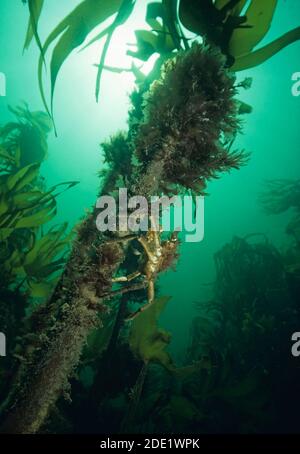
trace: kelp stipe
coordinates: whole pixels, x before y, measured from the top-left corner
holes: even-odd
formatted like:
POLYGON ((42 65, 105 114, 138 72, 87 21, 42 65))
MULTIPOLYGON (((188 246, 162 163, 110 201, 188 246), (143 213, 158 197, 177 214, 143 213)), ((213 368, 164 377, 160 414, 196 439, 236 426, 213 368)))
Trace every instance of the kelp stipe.
MULTIPOLYGON (((190 169, 189 159, 195 159, 195 169, 193 179, 200 180, 203 185, 207 178, 213 177, 223 170, 238 166, 240 162, 240 155, 232 156, 228 148, 222 146, 224 135, 228 134, 233 135, 237 132, 234 80, 224 67, 223 59, 212 51, 200 45, 194 47, 190 53, 182 54, 167 64, 161 79, 154 83, 145 99, 144 119, 132 135, 129 130, 128 137, 132 139, 129 146, 133 148, 132 171, 127 180, 130 192, 149 197, 153 194, 161 193, 167 184, 169 192, 176 193, 179 185, 183 188, 190 188, 192 183, 186 172, 190 169), (204 135, 202 139, 197 134, 197 129, 204 121, 212 125, 216 120, 216 127, 212 127, 213 144, 211 136, 204 135), (161 116, 158 120, 151 106, 151 99, 157 102, 158 93, 165 104, 166 109, 160 111, 161 116), (210 71, 198 74, 199 62, 208 62, 210 71), (140 144, 146 139, 150 154, 143 154, 140 144), (191 62, 193 70, 193 85, 189 86, 189 81, 186 77, 191 68, 191 62), (176 96, 172 97, 172 86, 175 82, 174 76, 181 79, 176 81, 176 96), (206 78, 215 72, 211 86, 206 78), (187 128, 184 128, 185 114, 189 114, 187 128), (198 140, 202 141, 198 149, 195 144, 198 140), (191 146, 192 154, 185 156, 191 146), (220 95, 219 110, 216 103, 220 95), (168 160, 162 158, 166 153, 168 160), (182 136, 178 137, 178 128, 182 136), (172 116, 172 110, 177 114, 172 116), (153 124, 156 118, 158 124, 153 124)), ((104 296, 109 294, 113 276, 126 256, 127 250, 108 236, 97 231, 95 223, 97 211, 93 211, 83 222, 79 229, 78 237, 74 242, 72 254, 64 272, 51 298, 40 311, 44 328, 43 333, 28 361, 22 368, 22 379, 17 382, 6 410, 7 418, 1 430, 18 433, 37 432, 45 420, 51 408, 67 385, 70 375, 78 363, 82 349, 91 330, 100 323, 99 315, 105 308, 104 296)), ((111 165, 111 172, 107 176, 101 192, 113 194, 113 188, 109 177, 118 164, 111 165)))
POLYGON ((219 172, 239 167, 247 156, 240 152, 230 152, 225 142, 235 137, 239 129, 238 110, 235 98, 236 92, 234 75, 225 69, 225 60, 221 53, 214 49, 194 44, 191 50, 178 54, 163 66, 161 79, 153 83, 145 97, 146 107, 144 113, 144 118, 135 142, 136 146, 136 155, 143 165, 154 165, 159 162, 161 167, 160 190, 177 185, 192 189, 203 187, 208 179, 216 177, 219 172))

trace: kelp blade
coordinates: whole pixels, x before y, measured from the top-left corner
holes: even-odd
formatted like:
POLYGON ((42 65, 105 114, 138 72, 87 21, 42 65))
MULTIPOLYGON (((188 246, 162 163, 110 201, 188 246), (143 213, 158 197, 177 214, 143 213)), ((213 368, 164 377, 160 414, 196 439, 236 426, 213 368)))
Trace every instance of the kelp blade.
POLYGON ((28 0, 28 4, 30 16, 28 26, 27 32, 26 36, 23 50, 27 50, 29 47, 34 36, 41 53, 43 54, 42 46, 38 33, 38 22, 42 11, 44 0, 28 0))
POLYGON ((248 26, 251 28, 238 28, 234 30, 229 45, 229 53, 235 57, 251 52, 254 48, 266 35, 270 28, 277 4, 277 0, 252 0, 252 1, 245 14, 247 18, 247 22, 243 26, 248 26))
POLYGON ((122 0, 84 0, 67 16, 66 16, 50 34, 46 40, 43 49, 45 55, 49 47, 56 38, 60 37, 53 51, 51 61, 51 108, 49 109, 44 90, 42 78, 42 66, 43 60, 41 55, 39 62, 38 75, 40 92, 46 109, 49 115, 53 117, 53 99, 56 81, 60 68, 73 50, 81 45, 92 30, 118 11, 121 4, 122 0))
POLYGON ((245 55, 237 58, 235 62, 231 68, 231 70, 236 71, 240 71, 254 67, 260 65, 273 56, 281 50, 287 46, 300 39, 300 27, 297 27, 264 47, 255 51, 245 55))

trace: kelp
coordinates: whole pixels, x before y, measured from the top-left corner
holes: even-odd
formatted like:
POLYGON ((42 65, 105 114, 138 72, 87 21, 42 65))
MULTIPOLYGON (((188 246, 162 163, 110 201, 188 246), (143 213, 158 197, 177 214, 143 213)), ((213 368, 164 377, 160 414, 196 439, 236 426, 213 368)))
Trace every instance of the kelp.
POLYGON ((98 67, 96 82, 96 87, 95 94, 96 100, 98 103, 100 89, 100 85, 102 72, 104 68, 106 55, 113 35, 116 29, 124 23, 128 19, 132 12, 135 4, 135 0, 123 0, 117 13, 116 17, 113 22, 107 34, 106 40, 103 48, 100 60, 98 67))
POLYGON ((250 53, 263 39, 268 32, 270 28, 277 4, 277 0, 268 0, 264 2, 252 0, 245 13, 247 20, 243 25, 248 25, 248 28, 238 28, 233 31, 229 44, 229 53, 236 57, 250 53))
POLYGON ((145 124, 141 123, 140 132, 135 141, 137 158, 146 166, 150 163, 159 165, 161 176, 157 180, 160 184, 161 189, 168 193, 168 187, 176 185, 195 190, 205 187, 205 181, 216 176, 220 172, 239 167, 247 162, 248 155, 242 151, 232 151, 228 145, 239 131, 239 121, 237 117, 237 104, 234 96, 236 92, 235 81, 233 74, 226 71, 224 57, 216 50, 194 44, 189 51, 179 53, 163 66, 161 79, 152 84, 147 97, 147 106, 145 110, 145 124), (166 131, 165 135, 161 135, 162 130, 166 131), (188 64, 189 72, 185 71, 188 64))
POLYGON ((131 176, 132 168, 132 150, 130 147, 125 133, 119 132, 113 136, 107 141, 101 144, 104 156, 104 162, 108 165, 108 169, 104 169, 99 173, 100 177, 105 178, 110 182, 110 187, 113 188, 115 187, 118 180, 122 180, 122 184, 126 186, 128 180, 131 176))
POLYGON ((261 64, 289 45, 299 40, 300 38, 300 27, 297 27, 275 40, 269 44, 248 54, 240 55, 232 66, 232 71, 242 71, 261 64))
POLYGON ((228 51, 228 45, 231 37, 234 30, 240 27, 244 27, 246 20, 245 16, 240 16, 238 8, 239 0, 233 0, 226 2, 221 2, 215 3, 211 0, 191 0, 181 0, 179 6, 179 17, 184 26, 189 30, 204 38, 209 43, 218 46, 228 58, 230 64, 231 57, 228 51))
MULTIPOLYGON (((15 229, 30 228, 35 228, 51 220, 56 215, 56 204, 55 197, 59 194, 54 191, 62 184, 56 185, 46 192, 33 185, 28 191, 28 185, 34 184, 34 180, 36 180, 39 174, 39 164, 32 164, 22 168, 16 173, 0 175, 1 204, 0 207, 0 218, 1 236, 2 240, 6 239, 15 229)), ((77 184, 77 182, 72 182, 68 183, 64 183, 66 186, 65 190, 77 184)))
POLYGON ((27 32, 24 44, 23 51, 28 49, 30 45, 33 38, 34 37, 42 56, 43 56, 43 49, 41 41, 38 32, 38 24, 39 18, 41 14, 44 2, 44 0, 27 0, 28 7, 30 16, 28 25, 27 32))
POLYGON ((205 422, 212 429, 211 423, 218 424, 218 430, 240 432, 246 431, 257 432, 269 430, 270 425, 282 425, 286 418, 291 419, 288 413, 282 414, 282 401, 287 398, 289 386, 282 386, 292 378, 295 383, 299 378, 295 377, 295 370, 288 358, 288 346, 282 344, 282 339, 296 328, 300 316, 296 298, 285 265, 285 257, 270 243, 264 237, 250 236, 244 239, 236 237, 215 254, 216 280, 212 288, 213 298, 207 301, 202 301, 197 304, 198 315, 193 321, 188 361, 203 359, 211 364, 206 373, 200 369, 198 373, 186 380, 183 386, 184 395, 193 399, 206 415, 205 422), (274 390, 280 388, 285 390, 280 397, 274 390), (283 356, 287 360, 282 364, 283 356), (227 428, 227 421, 232 422, 227 428))
POLYGON ((46 159, 48 150, 47 141, 48 135, 52 128, 51 121, 46 113, 39 111, 33 112, 29 110, 27 103, 16 108, 8 108, 16 116, 16 121, 9 122, 0 128, 1 152, 2 161, 0 166, 8 166, 9 168, 18 169, 34 163, 40 163, 46 159))
POLYGON ((130 331, 129 345, 134 354, 146 363, 151 362, 158 362, 168 369, 173 368, 170 356, 165 350, 170 341, 170 334, 163 330, 158 328, 157 324, 159 315, 164 309, 171 297, 160 297, 154 302, 150 308, 145 311, 133 321, 130 331))
MULTIPOLYGON (((288 32, 274 41, 259 49, 256 48, 266 35, 270 28, 277 4, 277 0, 270 0, 263 2, 252 0, 246 11, 245 15, 241 15, 246 4, 244 0, 213 1, 213 0, 164 0, 160 2, 150 2, 147 6, 147 10, 145 20, 152 30, 135 30, 137 51, 128 50, 128 55, 146 62, 155 53, 160 54, 154 69, 156 78, 156 71, 166 59, 182 49, 189 50, 189 41, 183 34, 181 23, 189 30, 203 38, 206 43, 219 48, 226 57, 228 66, 234 71, 238 71, 253 67, 262 63, 290 44, 299 39, 299 27, 288 32)), ((49 115, 53 117, 53 104, 56 81, 61 67, 73 50, 80 47, 92 31, 110 17, 115 15, 113 22, 85 44, 82 50, 103 38, 105 42, 97 69, 95 96, 98 102, 102 72, 106 69, 105 62, 106 55, 114 32, 121 25, 131 16, 136 0, 84 0, 56 26, 42 46, 37 30, 37 23, 42 10, 42 0, 32 0, 28 2, 30 18, 25 44, 26 49, 34 36, 40 49, 40 57, 38 67, 39 88, 44 105, 49 115), (43 76, 43 63, 50 46, 58 38, 52 53, 50 67, 50 108, 44 91, 43 76)), ((133 63, 131 68, 136 77, 140 79, 140 74, 136 71, 136 67, 133 63)))
MULTIPOLYGON (((115 194, 120 180, 126 181, 131 192, 149 196, 156 192, 174 194, 179 190, 204 188, 207 180, 218 176, 221 171, 239 167, 243 161, 244 154, 231 152, 231 145, 239 129, 237 113, 243 109, 234 97, 238 88, 232 75, 226 71, 224 58, 214 49, 196 45, 187 53, 180 52, 164 66, 162 75, 147 92, 148 86, 132 97, 136 122, 127 134, 118 134, 103 146, 108 169, 105 175, 103 193, 115 194), (124 153, 125 161, 120 160, 124 153)), ((256 354, 251 341, 274 330, 274 319, 261 309, 272 293, 273 276, 286 289, 286 274, 277 251, 266 242, 253 248, 245 239, 236 239, 216 256, 217 273, 221 290, 216 290, 216 297, 197 318, 196 353, 191 351, 191 356, 197 364, 189 375, 169 374, 174 389, 160 393, 155 403, 158 427, 163 419, 168 421, 171 431, 174 424, 185 427, 195 424, 193 428, 198 434, 199 426, 209 419, 209 410, 217 399, 221 414, 224 409, 228 421, 242 414, 245 422, 253 412, 262 410, 267 396, 261 379, 262 371, 250 370, 242 355, 249 355, 251 365, 256 354), (246 337, 235 358, 232 347, 241 332, 246 337), (249 299, 241 292, 245 282, 250 286, 249 299), (242 267, 238 266, 238 257, 242 257, 242 267), (231 364, 236 374, 230 374, 231 364)), ((96 211, 87 216, 79 227, 70 259, 50 299, 30 317, 29 337, 35 337, 26 346, 29 353, 21 369, 20 375, 6 402, 2 430, 23 433, 39 431, 62 392, 69 389, 68 381, 78 363, 84 345, 90 334, 94 335, 94 346, 100 345, 103 339, 98 339, 99 328, 108 308, 106 299, 113 298, 111 279, 125 259, 129 261, 133 251, 111 235, 99 235, 94 226, 96 211)), ((170 338, 168 333, 158 328, 157 319, 160 311, 166 303, 165 298, 158 298, 152 307, 133 320, 129 342, 133 352, 144 364, 132 393, 134 412, 152 364, 163 365, 167 372, 174 369, 166 348, 170 338)), ((173 16, 164 16, 157 3, 152 8, 152 30, 141 43, 143 59, 158 49, 162 56, 159 67, 167 55, 188 43, 177 29, 175 2, 164 1, 173 16), (157 16, 163 19, 163 25, 157 20, 157 16)), ((87 29, 76 35, 76 27, 83 27, 74 11, 88 14, 88 7, 92 2, 85 1, 80 4, 67 19, 48 38, 48 47, 55 37, 60 38, 52 56, 51 110, 53 114, 54 87, 58 72, 69 53, 85 40, 87 29)), ((60 261, 53 256, 48 240, 54 240, 56 252, 62 243, 59 231, 54 229, 36 240, 26 265, 29 276, 38 280, 50 270, 50 275, 56 274, 60 261), (50 267, 44 266, 44 261, 51 255, 50 267)), ((220 1, 214 3, 230 16, 228 37, 244 23, 246 32, 251 29, 246 17, 240 17, 245 1, 220 1)), ((244 49, 252 47, 265 33, 273 15, 269 12, 261 29, 259 25, 243 43, 244 49)), ((212 428, 217 426, 219 416, 211 415, 212 428)), ((226 39, 221 51, 229 57, 226 39)), ((100 76, 104 66, 105 52, 99 66, 100 76)), ((98 357, 93 350, 91 358, 94 365, 98 357)), ((108 28, 99 37, 105 36, 113 30, 108 28)), ((8 156, 6 150, 0 150, 3 157, 8 156)), ((88 32, 94 28, 89 20, 88 32)), ((281 319, 288 315, 279 311, 281 319)), ((254 19, 258 10, 253 6, 254 19)), ((98 374, 103 373, 100 362, 98 374)), ((264 363, 259 356, 259 365, 264 363)))
POLYGON ((140 67, 136 66, 132 61, 131 67, 129 68, 122 68, 114 67, 106 65, 105 64, 104 69, 113 73, 120 74, 124 72, 132 72, 135 78, 135 82, 138 86, 144 83, 146 78, 145 74, 141 71, 140 67))
MULTIPOLYGON (((101 77, 103 69, 105 69, 105 59, 114 31, 128 19, 132 12, 135 4, 135 0, 118 0, 103 2, 96 0, 85 0, 74 9, 50 34, 41 48, 39 44, 41 52, 38 71, 40 92, 47 112, 53 116, 53 99, 56 81, 60 69, 64 62, 73 50, 79 47, 93 30, 97 26, 116 13, 113 23, 103 30, 85 45, 82 50, 104 37, 106 38, 98 67, 95 93, 97 102, 99 97, 101 77), (50 68, 51 74, 51 85, 50 108, 47 103, 42 80, 42 64, 49 47, 58 36, 61 36, 52 53, 50 68)), ((146 60, 155 52, 163 53, 167 58, 174 49, 180 49, 180 28, 177 18, 176 9, 173 2, 164 0, 163 4, 155 3, 149 3, 147 10, 146 21, 155 27, 155 32, 150 32, 141 30, 136 32, 138 49, 137 53, 127 52, 133 56, 146 60), (163 19, 163 26, 157 20, 158 16, 163 19)), ((32 6, 30 10, 31 17, 30 23, 35 25, 37 14, 32 6)), ((37 32, 35 34, 37 42, 40 43, 37 32)), ((26 44, 30 38, 26 37, 26 44)))
POLYGON ((1 197, 0 224, 2 231, 2 239, 4 239, 15 229, 29 227, 36 227, 42 224, 46 221, 52 219, 55 214, 56 204, 54 199, 51 195, 45 199, 45 194, 35 189, 24 193, 24 188, 37 178, 39 171, 39 164, 32 164, 21 169, 17 172, 11 175, 1 175, 1 197), (44 204, 39 203, 44 199, 44 204), (36 212, 32 211, 36 208, 36 212))
POLYGON ((56 185, 46 191, 40 176, 40 164, 46 156, 47 146, 47 135, 51 128, 47 115, 42 112, 30 112, 27 106, 10 110, 16 115, 18 122, 12 122, 0 127, 1 152, 0 159, 0 236, 2 244, 1 253, 1 258, 4 281, 2 285, 2 290, 10 285, 15 281, 22 284, 31 297, 40 296, 46 297, 51 286, 46 280, 50 275, 62 269, 64 262, 64 254, 70 238, 65 235, 67 224, 51 228, 47 234, 41 232, 41 227, 56 216, 56 196, 78 183, 70 182, 56 185), (53 260, 59 255, 61 255, 59 259, 53 260))
POLYGON ((267 214, 279 214, 285 212, 291 208, 299 212, 300 210, 300 180, 277 179, 273 180, 266 181, 264 186, 264 190, 259 196, 259 202, 267 214))
POLYGON ((240 15, 247 2, 239 0, 235 1, 221 1, 213 3, 213 0, 181 0, 179 12, 180 18, 185 27, 203 37, 209 42, 219 46, 228 59, 228 65, 234 71, 241 71, 261 64, 270 58, 282 49, 300 39, 299 27, 288 32, 274 41, 259 49, 255 49, 265 37, 270 29, 273 17, 276 10, 277 0, 268 0, 266 1, 252 0, 243 16, 240 15))
POLYGON ((165 58, 169 57, 174 50, 181 50, 182 48, 181 40, 182 40, 181 32, 177 18, 177 14, 174 2, 164 1, 161 3, 155 2, 151 3, 147 6, 146 19, 147 24, 153 29, 151 30, 137 30, 135 31, 137 51, 128 51, 127 54, 146 62, 154 53, 158 53, 165 58), (161 19, 162 23, 158 20, 161 19))
POLYGON ((53 99, 55 86, 58 74, 63 64, 72 51, 80 46, 85 40, 88 35, 96 27, 118 11, 122 3, 122 0, 108 0, 99 2, 98 0, 84 0, 67 16, 60 22, 50 34, 43 45, 43 52, 40 58, 38 72, 40 92, 47 112, 53 114, 53 99), (43 57, 47 52, 50 46, 57 38, 59 38, 52 52, 50 68, 51 78, 51 93, 50 110, 46 100, 42 78, 43 57))
POLYGON ((285 228, 285 232, 290 238, 289 244, 285 245, 284 252, 285 266, 288 273, 295 282, 296 289, 298 288, 297 284, 300 274, 300 183, 299 179, 292 180, 288 179, 279 179, 267 181, 264 186, 264 190, 259 196, 258 200, 265 213, 269 215, 278 215, 288 211, 291 211, 291 218, 285 228))
POLYGON ((229 3, 230 3, 229 0, 215 0, 215 5, 218 10, 220 10, 229 4, 231 12, 231 14, 235 16, 239 16, 241 13, 247 2, 247 0, 240 0, 233 2, 231 2, 231 6, 229 3))
POLYGON ((72 233, 67 233, 67 224, 53 227, 47 230, 47 222, 53 219, 56 214, 56 197, 62 192, 75 185, 76 182, 58 184, 46 190, 46 184, 40 173, 40 164, 46 156, 47 146, 47 135, 51 128, 48 116, 42 112, 30 112, 27 106, 14 109, 9 109, 17 116, 17 121, 8 123, 0 127, 0 251, 1 273, 0 285, 1 325, 11 340, 9 346, 9 354, 0 368, 0 398, 4 403, 12 384, 13 374, 23 360, 22 352, 26 337, 25 318, 41 300, 48 299, 66 262, 72 233))
POLYGON ((49 289, 53 289, 59 273, 63 268, 66 262, 70 242, 73 236, 72 232, 67 235, 67 223, 50 228, 47 233, 38 238, 35 239, 33 246, 27 253, 20 273, 26 276, 31 297, 36 297, 43 298, 47 297, 50 293, 49 289))
MULTIPOLYGON (((144 96, 141 121, 128 131, 128 146, 133 149, 132 170, 127 182, 130 193, 143 195, 147 198, 164 191, 166 184, 170 184, 169 191, 176 195, 179 183, 182 188, 188 189, 195 178, 204 182, 226 169, 237 167, 240 160, 235 156, 230 155, 228 148, 221 148, 224 135, 236 135, 237 129, 234 78, 225 70, 223 58, 217 52, 199 45, 168 62, 162 76, 144 96), (190 143, 197 139, 197 128, 201 137, 202 121, 211 125, 210 134, 203 134, 201 147, 190 147, 190 143), (189 158, 196 159, 192 176, 188 178, 189 158), (142 144, 145 140, 149 154, 144 160, 142 144), (157 139, 157 147, 153 146, 153 133, 157 139), (180 109, 182 98, 187 109, 180 109), (172 175, 170 165, 178 169, 172 175), (220 159, 215 159, 215 153, 220 151, 220 159), (172 90, 176 80, 176 91, 172 90), (190 83, 192 74, 193 88, 190 83), (222 100, 218 95, 223 92, 222 100), (185 180, 179 177, 185 175, 185 180)), ((81 223, 69 260, 51 296, 35 316, 35 324, 43 326, 43 335, 38 338, 21 373, 22 378, 11 391, 3 415, 4 423, 2 427, 3 432, 32 433, 38 431, 62 392, 68 385, 68 381, 77 364, 89 333, 101 324, 101 312, 107 310, 106 298, 113 296, 112 278, 125 260, 133 255, 132 249, 117 236, 98 232, 95 225, 98 210, 94 209, 81 223)), ((164 348, 169 339, 166 333, 158 331, 157 337, 148 341, 141 351, 145 358, 160 360, 167 365, 169 358, 164 348)), ((116 164, 112 164, 104 182, 102 192, 113 196, 118 187, 111 184, 110 177, 116 164)), ((113 150, 113 141, 109 146, 108 159, 119 154, 113 150)))

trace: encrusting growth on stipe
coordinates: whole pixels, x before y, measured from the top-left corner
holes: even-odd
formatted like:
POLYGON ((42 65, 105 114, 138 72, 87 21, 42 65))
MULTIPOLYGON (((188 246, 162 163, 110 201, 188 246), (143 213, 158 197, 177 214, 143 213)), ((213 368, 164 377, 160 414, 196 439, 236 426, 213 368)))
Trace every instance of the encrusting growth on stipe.
POLYGON ((233 168, 238 168, 246 157, 242 152, 229 152, 229 145, 235 137, 239 129, 238 110, 238 104, 235 98, 236 91, 234 74, 225 68, 225 57, 215 49, 195 45, 187 52, 178 53, 175 58, 167 61, 163 67, 161 78, 153 83, 144 98, 145 105, 143 119, 135 140, 136 155, 144 168, 156 162, 160 164, 161 179, 160 190, 166 189, 169 185, 180 185, 186 188, 194 189, 198 191, 205 186, 205 181, 210 178, 216 177, 218 173, 233 168))

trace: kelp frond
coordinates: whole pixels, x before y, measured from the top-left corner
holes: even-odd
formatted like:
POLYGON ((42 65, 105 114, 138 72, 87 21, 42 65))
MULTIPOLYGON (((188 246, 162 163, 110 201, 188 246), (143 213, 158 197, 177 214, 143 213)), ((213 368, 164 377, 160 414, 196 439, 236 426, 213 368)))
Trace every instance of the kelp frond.
POLYGON ((265 183, 265 188, 264 192, 260 194, 259 199, 260 204, 262 205, 266 213, 271 214, 278 214, 286 211, 290 208, 294 208, 298 211, 300 211, 300 180, 276 179, 278 180, 270 180, 265 183))

